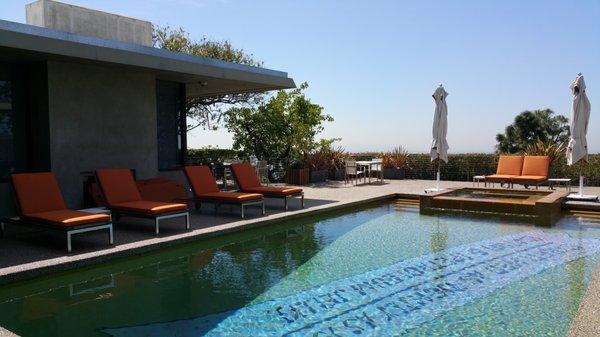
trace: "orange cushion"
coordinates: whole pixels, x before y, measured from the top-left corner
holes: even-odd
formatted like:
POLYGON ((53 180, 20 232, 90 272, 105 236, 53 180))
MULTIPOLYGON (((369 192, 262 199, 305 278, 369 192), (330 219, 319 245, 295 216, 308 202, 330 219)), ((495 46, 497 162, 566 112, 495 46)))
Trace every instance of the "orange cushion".
POLYGON ((111 209, 143 213, 152 214, 159 214, 178 211, 183 211, 187 210, 187 205, 179 203, 167 203, 151 201, 130 201, 132 202, 127 202, 115 204, 110 206, 111 209))
POLYGON ((220 191, 210 169, 208 166, 203 165, 201 166, 185 166, 184 171, 189 182, 193 192, 195 196, 197 196, 209 193, 215 193, 220 191))
POLYGON ((187 193, 185 188, 179 181, 163 178, 152 178, 154 179, 140 180, 136 181, 136 184, 143 200, 165 202, 170 202, 187 197, 187 193))
POLYGON ((550 161, 548 156, 526 156, 524 160, 522 173, 519 175, 526 176, 540 176, 547 177, 548 175, 549 165, 550 161))
POLYGON ((110 216, 106 214, 95 214, 73 210, 63 209, 65 210, 60 210, 36 213, 21 216, 24 219, 39 222, 47 223, 60 226, 68 227, 86 224, 105 222, 110 222, 110 216))
POLYGON ((519 181, 526 181, 541 182, 546 180, 547 178, 546 176, 532 175, 522 175, 524 176, 520 176, 512 178, 512 180, 516 182, 519 181))
POLYGON ((523 156, 509 156, 501 155, 499 158, 496 174, 501 175, 517 175, 515 176, 521 175, 523 164, 523 160, 524 162, 523 156))
POLYGON ((301 188, 291 187, 280 187, 262 186, 248 189, 244 189, 244 192, 253 193, 258 193, 262 194, 266 196, 287 196, 300 193, 303 191, 301 188))
POLYGON ((237 184, 241 190, 246 190, 252 188, 261 186, 259 179, 250 163, 245 162, 241 163, 231 164, 231 170, 237 184))
POLYGON ((515 175, 509 175, 497 174, 493 174, 495 175, 491 175, 485 176, 486 181, 487 180, 497 180, 502 181, 506 180, 506 181, 510 180, 515 177, 518 177, 515 175))
POLYGON ((221 200, 228 202, 243 202, 247 201, 260 200, 263 198, 262 194, 252 193, 225 192, 214 192, 195 196, 199 199, 205 199, 217 201, 221 200))
POLYGON ((29 214, 49 211, 66 209, 67 208, 61 193, 58 183, 54 174, 50 172, 42 173, 23 173, 11 175, 13 185, 19 206, 21 214, 29 214))
POLYGON ((103 193, 108 205, 112 205, 126 202, 142 200, 141 195, 138 189, 130 169, 96 169, 96 175, 101 186, 103 193))

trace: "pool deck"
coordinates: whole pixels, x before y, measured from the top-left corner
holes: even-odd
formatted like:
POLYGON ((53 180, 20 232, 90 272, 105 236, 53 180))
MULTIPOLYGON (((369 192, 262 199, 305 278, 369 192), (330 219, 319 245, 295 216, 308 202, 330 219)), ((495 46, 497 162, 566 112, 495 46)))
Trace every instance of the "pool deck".
MULTIPOLYGON (((193 211, 190 218, 191 230, 185 231, 180 220, 171 219, 161 224, 161 234, 154 237, 152 224, 146 221, 139 221, 127 219, 115 226, 115 244, 109 247, 106 233, 87 233, 73 238, 73 252, 69 254, 65 249, 64 238, 50 232, 28 229, 7 225, 4 238, 0 239, 0 284, 26 279, 58 271, 72 269, 151 251, 180 244, 234 232, 249 228, 267 225, 286 219, 291 219, 355 206, 361 204, 397 197, 416 198, 423 194, 425 188, 433 187, 435 183, 429 180, 388 180, 383 184, 361 185, 355 186, 341 182, 330 182, 321 185, 305 186, 305 209, 300 209, 298 200, 290 200, 290 211, 284 213, 281 200, 267 200, 267 216, 261 216, 258 208, 248 207, 245 219, 240 219, 238 207, 222 206, 220 212, 216 214, 210 205, 204 206, 200 213, 193 211)), ((598 336, 598 328, 600 321, 600 272, 599 268, 576 318, 574 326, 582 328, 571 328, 570 336, 598 336), (593 330, 592 334, 585 333, 593 330)), ((447 188, 472 187, 472 182, 458 182, 442 181, 441 186, 447 188)), ((567 206, 571 208, 600 209, 600 204, 586 204, 569 202, 567 206)), ((600 194, 600 187, 586 187, 586 193, 600 194)), ((545 186, 540 190, 548 190, 545 186)), ((1 328, 0 336, 4 336, 1 328)))

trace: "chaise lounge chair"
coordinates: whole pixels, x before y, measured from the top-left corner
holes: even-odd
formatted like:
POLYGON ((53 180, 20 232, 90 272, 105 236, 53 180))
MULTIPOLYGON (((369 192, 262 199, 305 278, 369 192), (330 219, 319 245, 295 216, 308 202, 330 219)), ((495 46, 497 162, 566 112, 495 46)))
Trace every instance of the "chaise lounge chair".
POLYGON ((520 175, 516 177, 511 178, 511 182, 523 185, 527 188, 530 185, 535 185, 537 189, 541 183, 545 182, 548 178, 548 174, 550 162, 549 156, 525 156, 522 171, 520 175))
POLYGON ((61 232, 66 234, 68 252, 72 252, 71 236, 76 234, 100 230, 108 230, 109 236, 109 243, 113 245, 113 230, 111 218, 108 214, 95 214, 73 210, 67 208, 55 176, 52 172, 26 173, 12 174, 11 178, 13 189, 16 196, 19 219, 8 219, 4 222, 40 227, 61 232))
POLYGON ((217 183, 209 167, 204 166, 185 166, 184 171, 194 194, 193 200, 196 204, 197 209, 201 203, 213 203, 216 211, 221 204, 228 204, 239 205, 241 208, 241 218, 245 217, 244 207, 252 205, 260 205, 262 208, 262 214, 265 215, 265 208, 262 194, 255 193, 224 192, 219 190, 217 183))
POLYGON ((231 164, 232 173, 240 191, 246 193, 257 193, 261 194, 266 198, 275 198, 284 199, 284 207, 287 212, 288 209, 288 198, 295 197, 301 197, 301 207, 304 208, 304 193, 301 188, 291 187, 282 187, 262 186, 250 163, 245 162, 241 163, 231 164))
POLYGON ((499 183, 503 184, 506 183, 510 186, 512 179, 521 175, 524 160, 524 156, 511 156, 501 155, 498 162, 496 174, 485 176, 485 183, 499 183))
POLYGON ((186 229, 190 229, 189 220, 189 215, 186 204, 178 203, 168 203, 143 200, 132 175, 131 170, 127 169, 98 169, 95 173, 101 190, 106 202, 108 208, 111 212, 116 221, 122 216, 153 219, 155 223, 155 234, 159 235, 159 223, 161 220, 178 217, 185 217, 185 225, 186 229))

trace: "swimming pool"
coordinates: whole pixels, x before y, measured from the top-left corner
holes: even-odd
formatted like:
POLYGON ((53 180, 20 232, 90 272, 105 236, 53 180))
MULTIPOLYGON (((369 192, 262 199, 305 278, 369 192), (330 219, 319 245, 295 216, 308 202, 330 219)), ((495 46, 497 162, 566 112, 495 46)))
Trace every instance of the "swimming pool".
POLYGON ((344 212, 292 221, 76 271, 64 273, 4 287, 0 291, 0 325, 25 336, 267 336, 278 335, 301 336, 407 335, 450 336, 565 335, 593 273, 600 261, 600 224, 566 216, 553 229, 534 227, 523 219, 453 215, 420 215, 417 206, 395 201, 344 212))

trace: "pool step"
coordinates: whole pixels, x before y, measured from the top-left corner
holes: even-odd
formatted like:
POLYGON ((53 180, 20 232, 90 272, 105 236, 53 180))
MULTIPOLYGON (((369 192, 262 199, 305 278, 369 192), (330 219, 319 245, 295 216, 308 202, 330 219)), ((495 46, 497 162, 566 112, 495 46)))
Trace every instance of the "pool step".
POLYGON ((394 208, 399 211, 414 212, 418 212, 419 210, 419 200, 417 199, 397 199, 394 204, 394 208))

